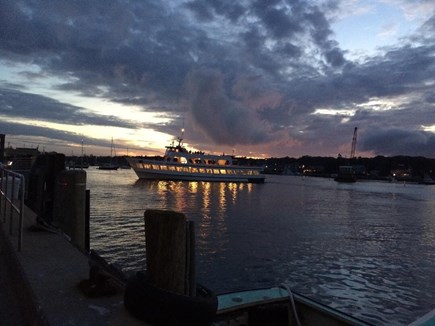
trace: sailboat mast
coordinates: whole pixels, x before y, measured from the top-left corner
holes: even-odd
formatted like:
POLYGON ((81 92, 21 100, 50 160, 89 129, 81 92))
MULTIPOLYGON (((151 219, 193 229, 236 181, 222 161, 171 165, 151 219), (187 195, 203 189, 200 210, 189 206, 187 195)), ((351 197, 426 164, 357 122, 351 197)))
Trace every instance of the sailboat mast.
POLYGON ((81 168, 83 168, 83 157, 84 153, 83 144, 83 138, 81 141, 81 168))

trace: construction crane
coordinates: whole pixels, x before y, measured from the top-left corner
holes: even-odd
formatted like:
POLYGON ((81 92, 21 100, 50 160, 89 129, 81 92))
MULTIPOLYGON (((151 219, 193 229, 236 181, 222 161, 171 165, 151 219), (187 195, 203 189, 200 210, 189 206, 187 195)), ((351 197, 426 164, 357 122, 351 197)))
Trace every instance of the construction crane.
POLYGON ((355 127, 352 141, 352 145, 351 150, 350 159, 354 158, 355 154, 356 145, 357 141, 357 127, 355 127))

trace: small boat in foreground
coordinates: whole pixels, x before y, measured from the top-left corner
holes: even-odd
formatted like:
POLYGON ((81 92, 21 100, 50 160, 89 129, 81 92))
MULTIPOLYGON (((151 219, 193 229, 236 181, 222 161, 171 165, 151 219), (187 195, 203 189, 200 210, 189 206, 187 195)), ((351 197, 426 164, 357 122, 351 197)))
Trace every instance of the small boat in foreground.
POLYGON ((183 139, 178 136, 178 145, 173 144, 166 146, 166 151, 163 160, 142 158, 138 157, 128 157, 127 161, 140 179, 163 180, 207 181, 236 182, 263 183, 266 177, 261 174, 262 167, 254 166, 245 166, 233 164, 233 160, 232 156, 226 155, 213 155, 198 151, 193 152, 186 149, 182 144, 183 139))
POLYGON ((339 325, 350 325, 367 326, 372 324, 335 309, 327 306, 312 299, 292 291, 286 284, 278 287, 250 290, 218 295, 218 306, 214 326, 229 325, 301 325, 309 326, 326 325, 332 326, 339 325))

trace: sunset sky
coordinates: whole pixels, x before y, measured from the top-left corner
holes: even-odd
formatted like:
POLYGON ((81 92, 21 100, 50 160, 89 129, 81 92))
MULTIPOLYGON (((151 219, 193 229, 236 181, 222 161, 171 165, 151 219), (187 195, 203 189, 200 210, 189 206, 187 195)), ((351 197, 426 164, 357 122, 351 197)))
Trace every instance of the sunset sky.
POLYGON ((112 136, 118 155, 161 155, 165 147, 185 129, 184 138, 189 149, 254 157, 313 156, 349 156, 354 128, 358 127, 357 156, 404 155, 435 157, 435 0, 399 0, 330 0, 293 1, 287 0, 170 0, 166 1, 136 0, 93 1, 89 0, 0 0, 0 133, 6 134, 6 144, 15 147, 37 147, 41 150, 80 155, 83 141, 85 154, 109 155, 112 136))

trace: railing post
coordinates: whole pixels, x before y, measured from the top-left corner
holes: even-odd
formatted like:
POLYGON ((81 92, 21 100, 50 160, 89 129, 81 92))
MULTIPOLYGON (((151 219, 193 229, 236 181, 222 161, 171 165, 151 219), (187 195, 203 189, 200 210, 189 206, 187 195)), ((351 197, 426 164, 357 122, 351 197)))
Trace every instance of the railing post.
MULTIPOLYGON (((0 212, 6 205, 6 200, 2 194, 0 197, 0 212), (3 203, 4 201, 4 205, 3 203)), ((1 191, 3 191, 4 173, 3 167, 1 170, 1 191)), ((3 223, 6 223, 6 216, 5 214, 1 214, 3 215, 3 223)))
POLYGON ((8 176, 7 172, 3 170, 4 172, 4 176, 6 176, 6 177, 2 179, 2 185, 5 202, 3 208, 4 223, 6 223, 6 213, 7 191, 7 180, 8 176))
POLYGON ((25 187, 25 180, 23 175, 21 178, 21 190, 20 207, 19 222, 18 241, 18 252, 20 252, 22 248, 23 234, 24 214, 24 207, 25 187))
POLYGON ((25 179, 24 175, 6 170, 3 164, 0 164, 1 177, 0 192, 0 210, 3 214, 3 223, 6 223, 7 219, 7 202, 10 206, 9 215, 9 234, 13 235, 13 218, 15 211, 17 214, 19 219, 18 224, 18 236, 17 234, 18 241, 17 250, 21 252, 22 246, 22 242, 24 214, 25 179), (19 183, 16 187, 15 183, 18 183, 19 179, 19 183), (12 185, 8 185, 10 181, 12 185))
MULTIPOLYGON (((10 199, 11 203, 9 213, 9 234, 12 235, 13 235, 13 215, 14 209, 13 204, 14 196, 15 180, 15 176, 13 173, 11 176, 11 184, 10 199)), ((7 184, 8 184, 10 179, 8 176, 7 180, 7 184)))

